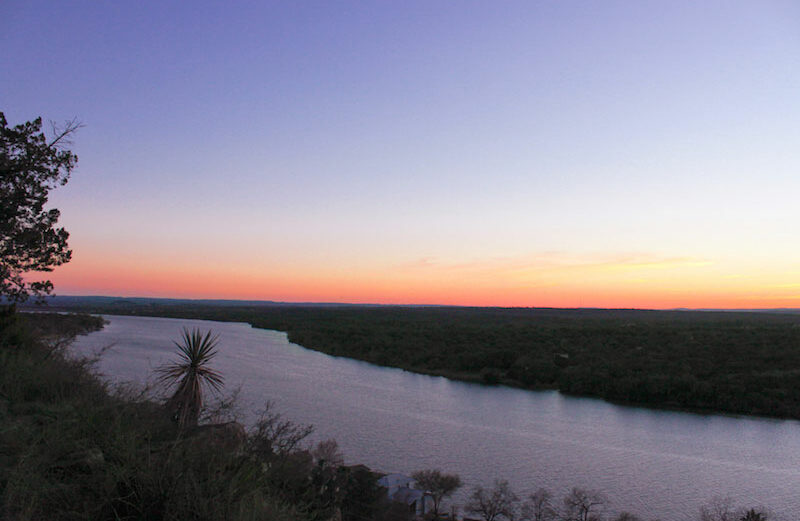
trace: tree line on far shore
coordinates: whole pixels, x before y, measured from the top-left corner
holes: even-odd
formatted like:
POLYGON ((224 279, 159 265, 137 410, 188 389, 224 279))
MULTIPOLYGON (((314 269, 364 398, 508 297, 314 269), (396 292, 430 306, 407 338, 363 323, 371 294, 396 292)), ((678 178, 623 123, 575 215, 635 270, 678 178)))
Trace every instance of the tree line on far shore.
POLYGON ((284 305, 247 303, 232 305, 208 302, 107 298, 55 300, 56 309, 88 312, 247 322, 256 327, 286 331, 291 342, 336 356, 344 356, 386 366, 491 385, 501 384, 530 389, 557 389, 570 394, 600 397, 619 403, 708 412, 723 412, 800 419, 800 314, 615 310, 584 310, 367 306, 284 305))

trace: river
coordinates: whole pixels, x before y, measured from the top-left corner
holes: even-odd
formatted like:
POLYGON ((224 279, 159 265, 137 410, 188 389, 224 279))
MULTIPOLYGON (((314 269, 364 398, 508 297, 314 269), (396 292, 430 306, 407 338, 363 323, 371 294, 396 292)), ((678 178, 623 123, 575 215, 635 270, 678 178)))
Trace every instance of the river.
POLYGON ((244 423, 252 422, 268 399, 288 420, 315 425, 314 440, 336 438, 348 464, 362 463, 376 470, 409 474, 418 469, 435 468, 461 475, 465 485, 454 498, 455 504, 463 504, 474 485, 491 486, 495 479, 507 479, 520 498, 543 486, 560 499, 572 486, 601 490, 611 501, 608 512, 627 510, 648 520, 681 521, 697 519, 698 507, 715 497, 729 496, 739 505, 766 505, 782 520, 800 519, 800 421, 683 413, 614 405, 597 399, 569 397, 554 391, 539 392, 458 382, 326 355, 288 342, 285 333, 253 328, 246 324, 142 317, 105 316, 109 322, 103 330, 78 338, 72 349, 86 355, 111 345, 98 362, 98 370, 112 381, 146 383, 156 367, 175 357, 174 340, 179 340, 183 327, 211 329, 220 336, 219 354, 212 365, 226 377, 226 390, 241 389, 239 403, 244 423))

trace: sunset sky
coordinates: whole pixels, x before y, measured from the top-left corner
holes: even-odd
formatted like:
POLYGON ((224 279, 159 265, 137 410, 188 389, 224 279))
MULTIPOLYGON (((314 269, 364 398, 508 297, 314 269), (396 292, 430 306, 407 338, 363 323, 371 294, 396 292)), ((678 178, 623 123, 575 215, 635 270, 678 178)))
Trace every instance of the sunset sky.
POLYGON ((0 4, 0 108, 12 125, 38 117, 59 121, 76 117, 85 124, 73 141, 80 160, 69 184, 51 194, 70 236, 74 259, 51 274, 58 294, 144 296, 302 301, 569 307, 728 308, 800 307, 800 2, 627 1, 191 2, 47 2, 6 0, 0 4))

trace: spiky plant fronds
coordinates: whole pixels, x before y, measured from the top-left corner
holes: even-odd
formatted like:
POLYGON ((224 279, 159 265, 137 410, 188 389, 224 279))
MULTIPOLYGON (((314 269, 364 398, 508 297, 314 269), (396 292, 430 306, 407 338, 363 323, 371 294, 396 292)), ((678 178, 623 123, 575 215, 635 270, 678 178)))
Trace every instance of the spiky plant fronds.
POLYGON ((203 399, 204 387, 219 392, 224 382, 222 375, 209 367, 209 363, 217 354, 216 348, 218 341, 218 335, 213 335, 211 330, 204 334, 197 328, 190 331, 184 327, 182 343, 174 342, 178 349, 179 360, 165 365, 157 369, 158 383, 170 386, 177 384, 175 392, 167 401, 166 406, 175 416, 181 427, 196 425, 204 403, 203 399))

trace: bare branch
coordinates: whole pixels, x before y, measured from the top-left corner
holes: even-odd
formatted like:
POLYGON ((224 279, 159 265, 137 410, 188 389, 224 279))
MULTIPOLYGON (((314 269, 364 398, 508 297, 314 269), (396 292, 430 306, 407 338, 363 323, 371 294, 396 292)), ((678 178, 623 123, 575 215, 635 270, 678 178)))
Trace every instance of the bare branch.
POLYGON ((66 120, 62 125, 50 120, 51 131, 54 137, 48 145, 49 148, 59 148, 64 146, 68 146, 72 144, 71 134, 72 134, 79 129, 86 126, 76 118, 72 118, 71 120, 66 120))

